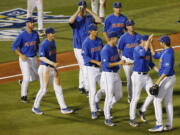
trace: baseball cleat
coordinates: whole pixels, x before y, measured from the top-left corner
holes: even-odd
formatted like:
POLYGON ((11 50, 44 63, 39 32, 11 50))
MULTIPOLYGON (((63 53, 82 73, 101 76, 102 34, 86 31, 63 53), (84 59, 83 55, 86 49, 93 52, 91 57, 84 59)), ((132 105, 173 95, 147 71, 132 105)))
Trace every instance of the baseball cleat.
POLYGON ((63 108, 65 109, 61 109, 61 113, 64 114, 70 114, 74 112, 73 110, 68 108, 63 108))
POLYGON ((26 103, 28 102, 27 97, 28 96, 22 96, 20 99, 21 102, 26 103))
POLYGON ((38 115, 42 115, 44 113, 37 108, 34 108, 33 106, 32 111, 32 112, 38 115))
POLYGON ((137 122, 134 120, 130 120, 129 123, 131 126, 135 127, 139 126, 137 122))
POLYGON ((114 126, 116 125, 110 120, 112 119, 105 119, 104 123, 106 124, 104 125, 111 126, 111 127, 114 126))
POLYGON ((163 126, 161 125, 156 125, 156 126, 150 129, 147 130, 150 132, 162 132, 163 130, 163 126))
POLYGON ((139 114, 140 118, 143 122, 147 122, 146 118, 145 117, 145 113, 139 110, 139 114))
POLYGON ((101 112, 102 111, 99 106, 98 102, 96 102, 96 108, 98 112, 101 112))
POLYGON ((172 126, 168 125, 166 125, 163 130, 166 131, 171 131, 173 129, 172 126))
POLYGON ((21 86, 23 81, 24 80, 18 80, 18 84, 21 86))
POLYGON ((93 119, 97 119, 98 117, 97 112, 91 112, 91 118, 93 119))
POLYGON ((83 88, 79 88, 80 93, 82 94, 86 93, 85 89, 83 88))

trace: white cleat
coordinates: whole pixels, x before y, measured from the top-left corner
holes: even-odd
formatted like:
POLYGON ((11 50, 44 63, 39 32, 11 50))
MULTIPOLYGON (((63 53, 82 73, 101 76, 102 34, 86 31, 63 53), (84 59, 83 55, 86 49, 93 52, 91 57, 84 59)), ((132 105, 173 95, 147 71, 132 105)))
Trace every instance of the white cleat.
POLYGON ((65 109, 61 109, 61 113, 64 114, 70 114, 74 112, 74 110, 67 108, 63 108, 65 109))
POLYGON ((38 115, 42 115, 44 113, 41 111, 37 108, 32 108, 32 112, 38 115))
POLYGON ((150 132, 162 132, 163 130, 163 126, 161 125, 156 125, 156 126, 150 129, 147 130, 150 132))
POLYGON ((130 120, 129 123, 131 126, 136 127, 140 125, 134 120, 130 120))
POLYGON ((105 119, 104 123, 106 124, 104 125, 111 126, 111 127, 114 126, 116 125, 110 120, 112 119, 105 119))

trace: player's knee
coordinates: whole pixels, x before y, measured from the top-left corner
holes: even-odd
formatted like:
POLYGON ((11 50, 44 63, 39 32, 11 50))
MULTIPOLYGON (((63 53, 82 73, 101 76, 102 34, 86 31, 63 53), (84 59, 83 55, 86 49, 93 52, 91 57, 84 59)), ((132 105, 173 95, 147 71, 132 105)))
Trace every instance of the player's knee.
POLYGON ((154 104, 161 104, 162 103, 162 99, 158 98, 155 98, 154 100, 154 104))
POLYGON ((132 98, 132 102, 138 102, 139 100, 139 96, 134 97, 132 98))
POLYGON ((44 96, 46 94, 47 90, 46 88, 41 88, 41 94, 44 96))

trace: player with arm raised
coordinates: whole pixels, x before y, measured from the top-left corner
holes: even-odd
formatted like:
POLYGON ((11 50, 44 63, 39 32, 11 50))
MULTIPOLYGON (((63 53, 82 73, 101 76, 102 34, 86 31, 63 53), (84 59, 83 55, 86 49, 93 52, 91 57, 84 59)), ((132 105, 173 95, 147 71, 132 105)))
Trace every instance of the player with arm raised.
POLYGON ((82 1, 84 0, 78 2, 78 8, 76 12, 70 17, 69 22, 70 25, 73 31, 73 41, 74 53, 80 68, 79 75, 79 89, 81 93, 84 93, 85 91, 85 83, 84 68, 83 70, 84 65, 84 61, 82 55, 82 44, 84 40, 85 40, 88 35, 88 26, 93 23, 101 23, 101 19, 94 13, 89 9, 87 7, 86 1, 82 1), (88 13, 90 14, 87 14, 88 13))

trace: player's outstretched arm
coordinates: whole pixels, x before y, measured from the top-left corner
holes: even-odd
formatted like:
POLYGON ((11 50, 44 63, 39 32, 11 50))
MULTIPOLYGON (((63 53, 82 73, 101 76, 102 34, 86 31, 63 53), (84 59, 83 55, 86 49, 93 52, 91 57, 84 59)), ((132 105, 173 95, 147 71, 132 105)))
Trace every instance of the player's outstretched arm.
POLYGON ((54 63, 56 62, 51 61, 45 57, 40 57, 40 60, 50 65, 51 65, 56 68, 59 66, 59 63, 54 63))
POLYGON ((86 11, 94 17, 96 23, 102 23, 102 21, 100 17, 95 13, 89 9, 87 8, 86 7, 86 11))

